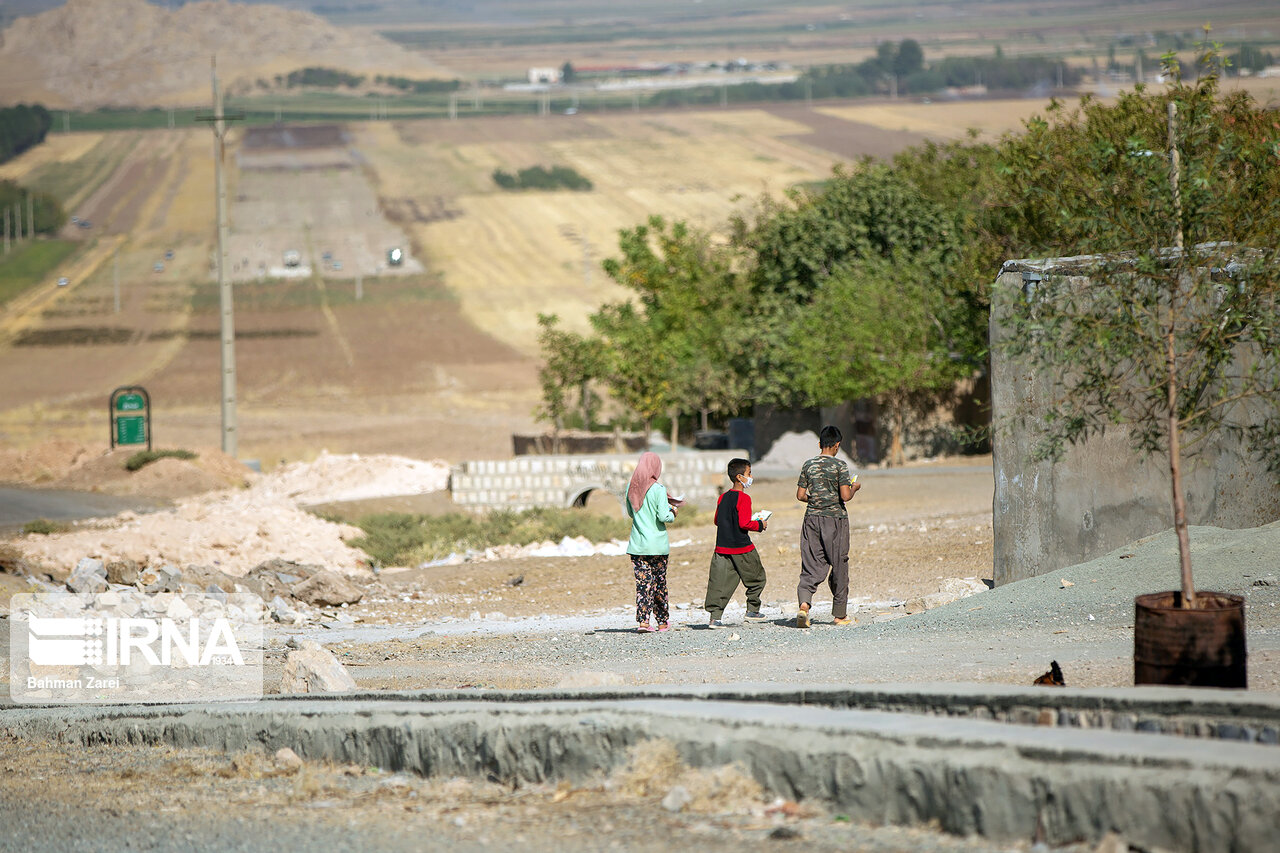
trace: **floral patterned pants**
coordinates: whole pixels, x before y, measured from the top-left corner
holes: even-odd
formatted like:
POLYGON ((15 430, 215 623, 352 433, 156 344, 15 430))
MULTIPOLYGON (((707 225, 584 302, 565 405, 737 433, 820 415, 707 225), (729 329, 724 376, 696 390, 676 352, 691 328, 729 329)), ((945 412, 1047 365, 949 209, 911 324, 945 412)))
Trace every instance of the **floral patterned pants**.
POLYGON ((636 584, 636 623, 648 624, 651 613, 659 626, 669 622, 668 592, 667 579, 668 555, 629 555, 632 561, 636 584))

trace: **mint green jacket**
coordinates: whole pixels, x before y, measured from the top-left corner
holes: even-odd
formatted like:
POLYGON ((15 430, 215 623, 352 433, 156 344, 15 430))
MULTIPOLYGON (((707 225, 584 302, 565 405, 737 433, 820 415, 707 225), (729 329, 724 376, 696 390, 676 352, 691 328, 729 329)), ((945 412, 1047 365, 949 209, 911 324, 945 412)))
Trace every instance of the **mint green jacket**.
POLYGON ((666 525, 675 520, 675 514, 669 503, 667 489, 660 483, 656 483, 648 489, 639 511, 633 510, 629 501, 626 501, 626 508, 632 520, 631 534, 627 546, 627 553, 631 555, 669 555, 670 548, 666 525))

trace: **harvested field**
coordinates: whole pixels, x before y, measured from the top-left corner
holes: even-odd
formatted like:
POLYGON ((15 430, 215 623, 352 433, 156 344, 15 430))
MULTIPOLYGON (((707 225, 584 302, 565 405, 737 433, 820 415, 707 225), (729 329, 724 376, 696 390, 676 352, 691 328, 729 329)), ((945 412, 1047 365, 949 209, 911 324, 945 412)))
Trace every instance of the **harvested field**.
POLYGON ((883 131, 952 140, 968 139, 970 128, 978 130, 978 140, 992 141, 1007 132, 1019 129, 1023 121, 1035 114, 1042 114, 1049 103, 1047 99, 941 101, 925 104, 917 98, 896 102, 822 107, 818 110, 824 115, 877 128, 883 131))
POLYGON ((600 261, 616 252, 618 230, 642 223, 654 213, 710 229, 722 228, 733 213, 747 210, 758 197, 825 176, 838 156, 789 139, 810 132, 807 124, 763 110, 730 110, 484 119, 396 124, 397 138, 389 139, 384 128, 368 129, 370 164, 379 177, 380 193, 393 208, 398 198, 442 195, 455 215, 411 227, 416 243, 461 302, 465 317, 526 353, 536 352, 536 313, 555 312, 577 327, 597 304, 625 294, 599 270, 600 261), (534 165, 568 165, 596 185, 592 192, 503 192, 490 179, 494 169, 514 170, 534 165))

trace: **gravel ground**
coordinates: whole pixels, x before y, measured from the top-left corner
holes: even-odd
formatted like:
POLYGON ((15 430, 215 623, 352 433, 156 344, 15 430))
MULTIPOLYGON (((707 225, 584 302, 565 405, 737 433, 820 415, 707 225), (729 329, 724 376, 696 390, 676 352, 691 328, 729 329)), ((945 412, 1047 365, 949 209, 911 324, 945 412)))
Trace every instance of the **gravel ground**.
MULTIPOLYGON (((400 689, 461 686, 526 687, 565 685, 740 682, 834 683, 952 681, 1027 684, 1058 660, 1071 687, 1124 686, 1132 683, 1133 596, 1173 588, 1177 574, 1176 541, 1169 530, 1090 562, 967 597, 945 606, 881 623, 866 621, 875 611, 861 613, 862 624, 841 628, 830 623, 829 604, 819 597, 814 628, 796 629, 790 604, 766 608, 770 621, 709 630, 699 609, 675 610, 675 630, 667 634, 636 635, 627 609, 533 619, 515 623, 429 622, 417 625, 340 631, 313 628, 308 635, 326 639, 363 687, 400 689)), ((1280 550, 1279 523, 1242 532, 1200 527, 1191 529, 1196 577, 1201 588, 1242 594, 1246 597, 1251 688, 1271 691, 1280 690, 1280 586, 1275 559, 1280 550)), ((268 664, 268 683, 272 683, 274 664, 268 664)))

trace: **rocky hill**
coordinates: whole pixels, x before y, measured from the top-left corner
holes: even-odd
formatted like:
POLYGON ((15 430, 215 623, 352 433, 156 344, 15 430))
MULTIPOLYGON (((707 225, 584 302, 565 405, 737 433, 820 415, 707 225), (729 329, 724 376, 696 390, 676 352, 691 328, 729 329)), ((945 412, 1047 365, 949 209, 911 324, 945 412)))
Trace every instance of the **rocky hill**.
POLYGON ((217 55, 222 86, 229 92, 304 66, 334 67, 356 73, 390 73, 429 77, 432 72, 427 62, 377 36, 336 27, 315 14, 268 5, 205 0, 171 10, 140 0, 68 0, 63 6, 16 20, 0 34, 0 104, 39 101, 52 108, 91 108, 109 106, 179 106, 208 103, 211 55, 217 55))

